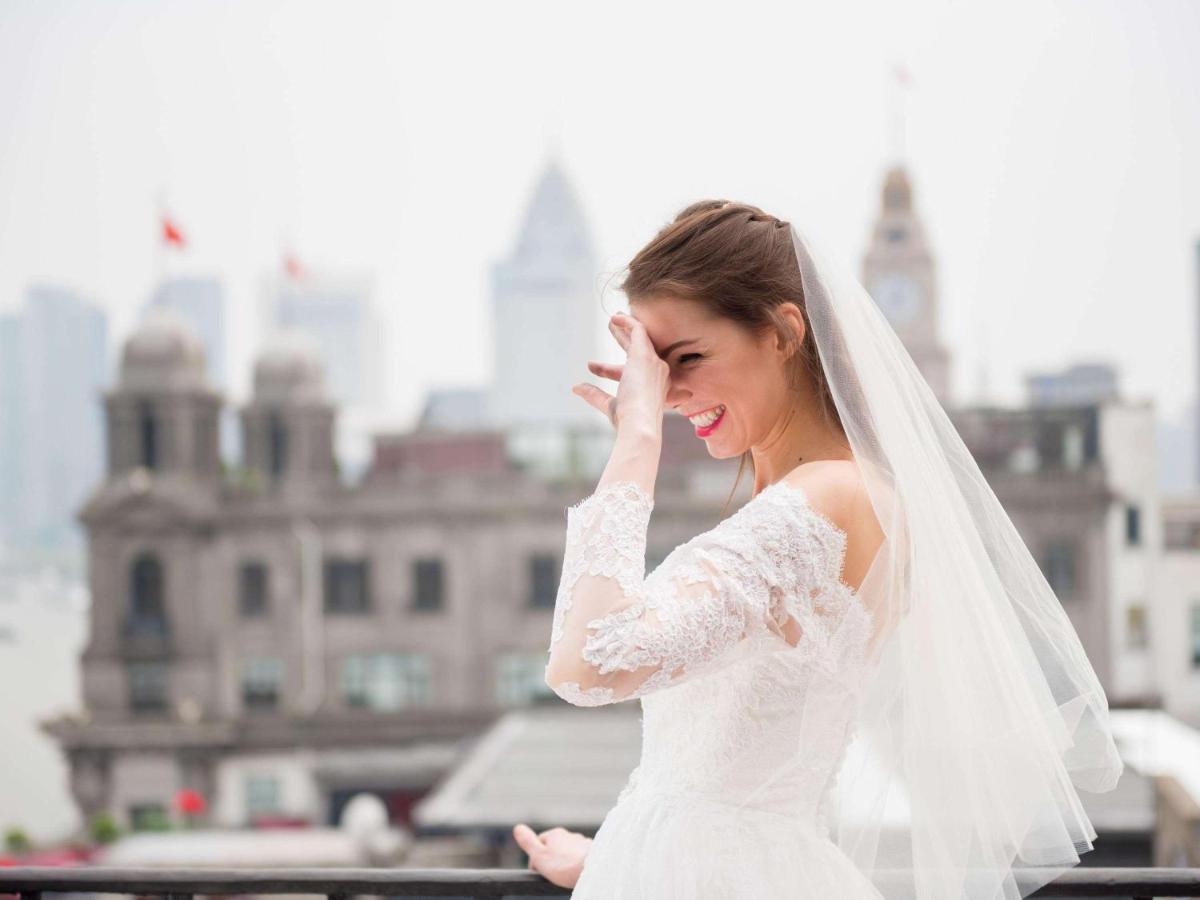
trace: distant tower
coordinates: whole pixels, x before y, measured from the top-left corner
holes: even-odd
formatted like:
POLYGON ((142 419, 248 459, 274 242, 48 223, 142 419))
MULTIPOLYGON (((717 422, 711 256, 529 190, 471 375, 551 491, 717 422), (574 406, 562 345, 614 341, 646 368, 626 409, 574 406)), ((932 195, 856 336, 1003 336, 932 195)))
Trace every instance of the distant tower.
POLYGON ((938 339, 938 302, 934 266, 921 221, 914 211, 909 177, 902 166, 896 166, 887 173, 882 192, 880 215, 875 225, 872 241, 863 263, 863 283, 900 338, 942 405, 950 408, 949 355, 938 339))
POLYGON ((500 426, 593 424, 597 414, 571 392, 571 386, 590 377, 585 362, 596 357, 597 306, 594 286, 595 260, 588 228, 578 202, 558 163, 551 159, 538 182, 513 255, 493 268, 493 307, 495 366, 491 412, 500 426))
POLYGON ((360 274, 332 274, 308 272, 299 277, 287 276, 269 286, 267 334, 279 330, 296 330, 304 332, 316 342, 331 399, 341 405, 362 408, 373 408, 382 400, 382 327, 372 303, 374 288, 371 276, 360 274))
POLYGON ((71 546, 78 538, 73 525, 73 515, 101 474, 103 421, 97 400, 108 376, 108 324, 104 311, 70 289, 53 284, 30 287, 23 307, 13 315, 0 317, 0 445, 0 534, 46 546, 71 546))
MULTIPOLYGON (((1197 375, 1196 394, 1193 400, 1193 409, 1197 418, 1193 425, 1194 443, 1196 456, 1196 467, 1195 482, 1200 485, 1200 365, 1197 365, 1197 375)), ((1196 259, 1196 293, 1197 317, 1197 343, 1196 348, 1200 357, 1200 239, 1195 243, 1196 259)))
POLYGON ((221 470, 218 450, 221 397, 208 384, 203 344, 178 313, 166 306, 151 306, 138 330, 124 344, 118 385, 106 397, 108 428, 108 463, 110 479, 141 469, 155 481, 185 482, 193 486, 215 487, 220 484, 221 470))
POLYGON ((319 345, 306 334, 296 331, 280 332, 268 342, 255 363, 252 399, 242 412, 244 463, 268 489, 302 490, 323 488, 338 482, 334 447, 335 408, 328 399, 319 345))
POLYGON ((154 293, 149 305, 168 307, 177 313, 201 341, 205 349, 206 371, 210 385, 221 390, 228 386, 226 364, 225 317, 224 292, 220 281, 216 278, 195 276, 175 276, 163 280, 154 293))

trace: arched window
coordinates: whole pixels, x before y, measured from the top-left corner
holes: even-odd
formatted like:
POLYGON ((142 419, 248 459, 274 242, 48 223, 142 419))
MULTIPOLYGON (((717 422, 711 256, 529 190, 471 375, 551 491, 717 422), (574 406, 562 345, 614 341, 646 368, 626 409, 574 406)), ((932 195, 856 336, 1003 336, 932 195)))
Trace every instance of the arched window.
POLYGON ((166 622, 166 604, 163 569, 159 560, 154 554, 143 554, 136 559, 131 567, 130 586, 130 615, 131 625, 144 629, 165 628, 166 622))

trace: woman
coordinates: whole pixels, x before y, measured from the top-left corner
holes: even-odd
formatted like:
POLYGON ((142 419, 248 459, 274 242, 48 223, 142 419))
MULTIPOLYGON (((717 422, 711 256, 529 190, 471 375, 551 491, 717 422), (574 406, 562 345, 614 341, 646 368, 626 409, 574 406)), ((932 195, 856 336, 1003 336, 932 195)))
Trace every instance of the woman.
POLYGON ((633 259, 624 286, 632 315, 615 315, 609 327, 628 356, 623 367, 589 363, 592 373, 619 382, 615 398, 589 384, 574 389, 618 429, 612 455, 594 493, 569 511, 566 553, 552 631, 546 682, 572 704, 595 705, 642 698, 643 758, 592 842, 557 828, 538 836, 522 824, 513 833, 536 869, 582 898, 985 898, 1025 896, 1076 862, 1095 837, 1074 788, 1111 789, 1122 768, 1108 729, 1106 697, 1052 591, 911 359, 861 286, 825 261, 790 225, 744 204, 708 200, 687 208, 633 259), (668 408, 689 416, 712 456, 752 461, 755 496, 716 528, 682 545, 644 578, 645 541, 659 459, 662 415, 668 408))

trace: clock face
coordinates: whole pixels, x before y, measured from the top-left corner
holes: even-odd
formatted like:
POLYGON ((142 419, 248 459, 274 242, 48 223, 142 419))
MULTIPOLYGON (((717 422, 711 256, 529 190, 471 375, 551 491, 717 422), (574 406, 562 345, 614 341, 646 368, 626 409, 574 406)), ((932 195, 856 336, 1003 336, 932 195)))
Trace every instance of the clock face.
POLYGON ((919 310, 921 297, 920 287, 915 280, 906 275, 893 273, 880 276, 874 283, 871 293, 878 306, 893 325, 901 325, 910 321, 919 310))

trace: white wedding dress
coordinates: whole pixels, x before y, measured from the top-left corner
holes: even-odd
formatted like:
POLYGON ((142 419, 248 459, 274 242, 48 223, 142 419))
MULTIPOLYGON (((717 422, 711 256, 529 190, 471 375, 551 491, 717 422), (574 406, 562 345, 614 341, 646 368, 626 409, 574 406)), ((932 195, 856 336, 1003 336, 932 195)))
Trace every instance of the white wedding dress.
POLYGON ((854 727, 862 687, 868 674, 866 647, 872 631, 872 616, 841 578, 847 535, 810 505, 802 489, 780 482, 770 485, 716 527, 676 548, 649 576, 644 576, 646 532, 654 500, 630 481, 605 486, 569 510, 563 575, 557 596, 546 681, 560 696, 577 705, 599 705, 641 697, 644 740, 640 762, 598 831, 572 896, 576 900, 782 900, 842 898, 879 900, 882 895, 830 838, 828 803, 854 727))

